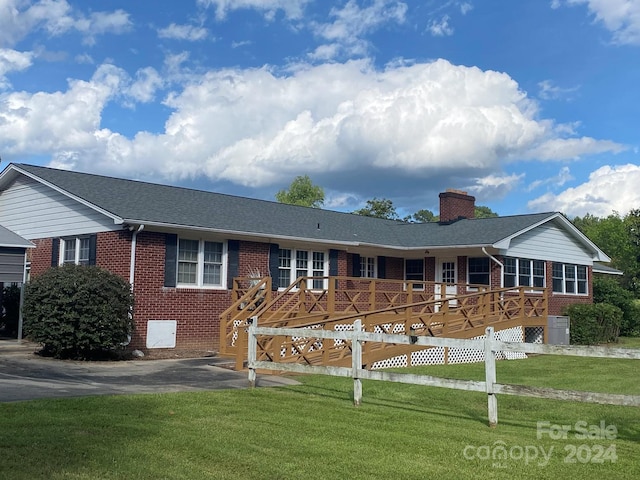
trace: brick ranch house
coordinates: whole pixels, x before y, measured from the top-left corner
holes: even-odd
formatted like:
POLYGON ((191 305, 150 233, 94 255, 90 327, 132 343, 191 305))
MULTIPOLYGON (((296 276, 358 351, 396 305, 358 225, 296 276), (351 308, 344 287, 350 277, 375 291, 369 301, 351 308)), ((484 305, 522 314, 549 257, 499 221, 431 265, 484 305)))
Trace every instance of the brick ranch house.
MULTIPOLYGON (((487 285, 494 287, 548 287, 548 315, 560 315, 565 304, 592 302, 592 276, 599 263, 611 259, 558 212, 474 219, 474 197, 456 190, 440 193, 440 222, 414 224, 136 181, 21 164, 9 164, 0 174, 0 224, 30 241, 37 247, 29 251, 30 274, 34 276, 53 266, 69 263, 94 264, 120 275, 131 283, 136 300, 134 316, 136 327, 131 347, 146 350, 159 347, 181 350, 218 350, 220 346, 220 315, 231 305, 233 279, 257 271, 271 276, 274 294, 284 289, 301 276, 340 276, 487 285), (157 333, 172 328, 173 342, 154 344, 157 333)), ((458 293, 468 287, 456 285, 458 293)))

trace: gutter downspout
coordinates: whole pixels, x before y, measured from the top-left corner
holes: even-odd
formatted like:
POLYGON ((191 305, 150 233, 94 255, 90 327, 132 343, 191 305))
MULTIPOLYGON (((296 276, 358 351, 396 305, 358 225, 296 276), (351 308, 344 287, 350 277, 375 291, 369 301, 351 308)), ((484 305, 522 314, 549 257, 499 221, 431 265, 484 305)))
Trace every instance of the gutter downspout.
POLYGON ((136 255, 137 235, 145 228, 144 224, 140 224, 138 228, 133 231, 131 245, 131 252, 130 271, 129 282, 131 286, 131 290, 133 291, 134 279, 135 275, 136 255))
POLYGON ((487 252, 486 247, 482 247, 482 249, 483 253, 500 266, 501 271, 500 278, 500 288, 504 288, 504 264, 500 262, 497 258, 487 252))

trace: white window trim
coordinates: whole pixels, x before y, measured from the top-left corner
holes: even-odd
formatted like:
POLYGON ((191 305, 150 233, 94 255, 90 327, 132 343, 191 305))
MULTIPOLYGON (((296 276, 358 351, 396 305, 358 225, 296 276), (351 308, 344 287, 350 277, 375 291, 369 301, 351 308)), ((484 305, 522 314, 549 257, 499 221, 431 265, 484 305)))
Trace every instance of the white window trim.
MULTIPOLYGON (((546 278, 547 266, 547 262, 543 260, 516 257, 505 257, 505 261, 508 258, 516 260, 515 285, 512 287, 505 287, 510 288, 517 289, 521 287, 529 287, 531 290, 525 290, 529 293, 537 293, 542 294, 543 292, 538 289, 542 289, 546 288, 547 281, 546 278), (534 274, 534 261, 542 261, 544 265, 543 283, 543 287, 537 287, 533 286, 534 274), (520 270, 520 265, 521 261, 526 261, 530 263, 530 271, 529 275, 530 285, 519 285, 521 275, 520 270)), ((503 272, 503 284, 505 284, 506 270, 506 261, 505 264, 505 269, 503 272)))
POLYGON ((177 245, 176 264, 176 288, 189 289, 222 290, 227 290, 227 276, 228 250, 227 241, 223 241, 216 239, 191 238, 187 237, 179 237, 177 245), (180 283, 178 280, 180 249, 180 240, 187 240, 198 241, 198 261, 196 271, 196 283, 180 283), (203 283, 204 273, 204 246, 205 242, 218 243, 222 243, 221 276, 221 285, 206 285, 203 283))
MULTIPOLYGON (((86 235, 81 235, 76 237, 71 237, 61 238, 59 244, 58 266, 61 266, 65 264, 70 264, 81 265, 80 260, 80 248, 82 239, 89 239, 90 237, 86 235), (74 250, 74 262, 65 262, 65 246, 71 242, 75 243, 74 250)), ((88 264, 89 256, 84 262, 86 262, 81 264, 88 264)), ((90 257, 90 251, 89 254, 90 257)))
MULTIPOLYGON (((278 250, 289 250, 291 253, 290 262, 290 266, 286 269, 279 266, 277 271, 284 270, 288 270, 290 275, 290 282, 294 282, 298 278, 296 265, 297 253, 299 251, 304 251, 308 253, 307 277, 313 277, 313 253, 315 252, 322 253, 324 258, 323 265, 323 277, 328 277, 329 273, 329 252, 324 250, 318 250, 285 246, 280 246, 278 250)), ((323 285, 322 289, 314 288, 308 285, 306 289, 319 291, 328 289, 328 279, 323 280, 323 285)), ((291 284, 286 287, 282 287, 278 285, 278 291, 285 291, 291 284)), ((298 291, 300 288, 294 287, 291 291, 298 291)), ((279 282, 279 278, 275 280, 279 282)))
POLYGON ((552 266, 552 278, 551 293, 554 295, 565 295, 574 296, 589 297, 589 273, 588 266, 584 265, 573 264, 560 262, 552 262, 562 265, 562 292, 553 290, 553 280, 561 277, 553 277, 553 263, 552 266), (575 292, 566 292, 566 267, 570 266, 574 268, 575 276, 573 280, 575 284, 575 292), (585 269, 586 279, 584 280, 586 288, 586 293, 578 293, 578 285, 579 281, 578 276, 578 267, 584 267, 585 269))
MULTIPOLYGON (((360 256, 360 272, 361 278, 378 278, 378 257, 374 256, 375 257, 367 256, 360 256), (370 259, 373 263, 373 276, 362 275, 363 271, 363 265, 367 264, 370 259)), ((365 273, 367 273, 369 269, 365 269, 365 273)))

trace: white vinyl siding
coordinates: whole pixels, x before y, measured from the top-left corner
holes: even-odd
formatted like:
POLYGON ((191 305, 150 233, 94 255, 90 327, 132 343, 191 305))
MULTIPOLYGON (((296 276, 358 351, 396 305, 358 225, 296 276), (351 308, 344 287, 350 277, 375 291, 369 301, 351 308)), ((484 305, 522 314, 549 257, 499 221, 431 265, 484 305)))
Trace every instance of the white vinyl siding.
POLYGON ((560 228, 552 223, 548 223, 535 228, 513 239, 505 255, 509 257, 537 259, 567 263, 589 265, 593 263, 593 254, 589 252, 575 239, 570 236, 566 230, 560 228))
POLYGON ((77 235, 108 231, 121 230, 123 226, 114 224, 113 219, 73 199, 68 197, 49 187, 26 177, 20 177, 9 187, 0 193, 0 224, 27 239, 62 237, 72 234, 77 235))

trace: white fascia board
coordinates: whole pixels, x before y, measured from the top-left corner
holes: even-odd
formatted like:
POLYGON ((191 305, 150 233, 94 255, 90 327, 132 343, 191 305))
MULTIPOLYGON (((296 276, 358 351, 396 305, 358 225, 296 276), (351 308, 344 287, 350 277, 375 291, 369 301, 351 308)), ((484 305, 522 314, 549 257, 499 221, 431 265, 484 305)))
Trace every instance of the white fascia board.
POLYGON ((74 200, 110 218, 118 225, 124 223, 124 220, 120 217, 89 202, 61 188, 56 185, 44 180, 36 175, 30 173, 12 164, 5 172, 10 169, 14 169, 15 171, 32 179, 60 193, 65 196, 74 200))

